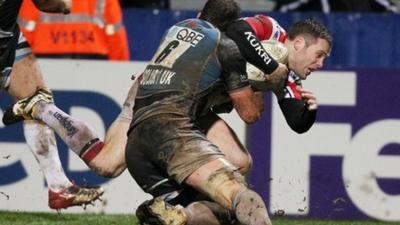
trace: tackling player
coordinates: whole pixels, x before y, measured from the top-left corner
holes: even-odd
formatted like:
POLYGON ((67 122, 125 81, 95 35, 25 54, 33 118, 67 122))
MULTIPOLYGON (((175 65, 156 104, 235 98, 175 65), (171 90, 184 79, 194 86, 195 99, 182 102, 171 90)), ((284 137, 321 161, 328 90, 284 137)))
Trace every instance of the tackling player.
MULTIPOLYGON (((289 55, 285 63, 291 71, 288 78, 284 84, 277 83, 272 89, 277 97, 279 104, 287 122, 292 129, 299 133, 305 132, 311 127, 315 120, 317 107, 316 98, 312 92, 301 88, 301 80, 305 80, 312 72, 322 68, 324 60, 329 56, 332 42, 332 38, 324 26, 317 21, 312 19, 308 19, 300 22, 292 26, 288 33, 280 26, 276 20, 268 16, 262 15, 256 15, 253 17, 248 17, 238 20, 226 29, 227 35, 236 42, 247 61, 256 66, 267 74, 276 67, 274 61, 269 62, 265 58, 261 57, 263 50, 259 47, 261 44, 258 40, 278 41, 284 44, 287 49, 289 55)), ((265 77, 268 81, 268 76, 265 77)))
MULTIPOLYGON (((265 72, 269 73, 278 67, 278 63, 269 57, 260 57, 265 55, 258 39, 267 40, 277 40, 283 42, 288 50, 288 59, 285 63, 291 71, 286 82, 272 84, 273 91, 277 96, 282 111, 288 123, 293 130, 299 133, 305 132, 311 127, 315 120, 317 105, 316 98, 312 92, 302 89, 300 81, 308 76, 311 72, 322 68, 323 62, 330 52, 331 48, 332 38, 326 28, 317 21, 308 19, 297 23, 290 27, 287 34, 273 18, 265 16, 258 15, 254 17, 240 19, 229 26, 226 32, 238 45, 242 53, 248 61, 256 65, 265 72)), ((199 202, 199 195, 192 189, 183 186, 180 191, 169 193, 150 201, 144 203, 137 209, 137 216, 143 221, 161 221, 160 224, 174 224, 167 221, 177 218, 183 218, 184 224, 227 224, 236 219, 232 212, 211 201, 206 198, 199 202), (181 208, 176 205, 185 206, 181 208)), ((196 124, 212 143, 218 146, 227 160, 233 163, 243 175, 251 168, 252 159, 249 153, 239 141, 236 135, 224 121, 216 115, 216 112, 227 111, 231 110, 232 105, 227 102, 225 104, 213 107, 207 114, 199 119, 196 124)), ((160 184, 161 188, 166 184, 160 184)))

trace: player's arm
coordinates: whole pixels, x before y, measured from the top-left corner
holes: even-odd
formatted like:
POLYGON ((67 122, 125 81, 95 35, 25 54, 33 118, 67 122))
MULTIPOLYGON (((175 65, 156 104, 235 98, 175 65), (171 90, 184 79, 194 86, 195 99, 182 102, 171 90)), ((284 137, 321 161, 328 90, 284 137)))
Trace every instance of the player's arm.
MULTIPOLYGON (((246 60, 264 72, 266 76, 266 82, 271 84, 272 86, 276 86, 284 83, 286 79, 288 71, 287 66, 283 64, 279 63, 268 54, 268 53, 263 47, 258 37, 259 36, 249 24, 246 20, 242 19, 234 21, 228 28, 226 32, 229 37, 237 44, 241 53, 246 60)), ((259 33, 262 31, 258 31, 259 33)))
POLYGON ((312 92, 304 89, 297 85, 287 85, 286 88, 287 89, 286 96, 282 96, 278 101, 281 110, 284 116, 287 123, 292 130, 298 133, 302 133, 306 132, 311 128, 314 123, 316 119, 317 110, 318 106, 317 104, 316 97, 312 92))
POLYGON ((263 102, 262 95, 255 94, 248 81, 246 71, 246 62, 241 55, 237 45, 233 41, 222 34, 217 53, 219 61, 223 69, 223 79, 226 85, 233 106, 243 121, 247 123, 252 123, 258 120, 263 109, 263 102))
POLYGON ((243 19, 239 19, 229 25, 226 31, 227 36, 233 40, 237 45, 241 53, 246 60, 260 69, 267 74, 270 74, 275 71, 278 67, 278 62, 269 55, 263 47, 259 39, 256 34, 253 30, 251 26, 243 19))
POLYGON ((38 9, 44 12, 53 13, 61 13, 66 14, 70 13, 71 9, 72 1, 70 0, 33 0, 33 2, 38 9))

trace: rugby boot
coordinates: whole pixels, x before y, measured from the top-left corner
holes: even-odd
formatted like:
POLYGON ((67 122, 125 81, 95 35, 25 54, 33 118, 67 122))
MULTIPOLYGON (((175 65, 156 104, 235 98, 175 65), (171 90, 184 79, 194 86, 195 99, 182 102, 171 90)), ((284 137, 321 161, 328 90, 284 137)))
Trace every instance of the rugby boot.
POLYGON ((58 192, 55 192, 49 189, 49 195, 48 206, 52 209, 58 210, 67 208, 73 206, 86 206, 87 204, 91 204, 96 200, 100 198, 104 191, 101 187, 80 187, 74 184, 71 187, 65 188, 58 192))
POLYGON ((141 225, 182 225, 186 224, 187 220, 186 216, 183 210, 183 207, 179 205, 177 206, 173 206, 167 203, 160 198, 156 198, 151 200, 148 200, 141 204, 136 211, 136 215, 141 225))
POLYGON ((12 107, 6 109, 3 114, 2 120, 3 124, 7 126, 10 125, 17 123, 24 120, 24 118, 23 116, 15 115, 13 112, 12 107))
POLYGON ((20 100, 15 103, 11 108, 7 109, 3 115, 3 121, 4 125, 9 125, 22 121, 22 120, 35 119, 34 114, 35 116, 35 110, 34 106, 40 101, 44 101, 48 103, 54 103, 53 97, 51 91, 46 88, 40 88, 31 96, 20 100))

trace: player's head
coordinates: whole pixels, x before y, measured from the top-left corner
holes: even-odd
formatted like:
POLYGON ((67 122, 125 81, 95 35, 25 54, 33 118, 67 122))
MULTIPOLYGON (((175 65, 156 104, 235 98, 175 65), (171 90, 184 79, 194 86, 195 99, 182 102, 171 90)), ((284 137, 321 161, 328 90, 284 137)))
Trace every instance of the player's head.
POLYGON ((208 21, 221 30, 225 30, 228 24, 235 20, 239 18, 241 10, 239 5, 236 0, 208 0, 200 13, 199 18, 208 21))
POLYGON ((290 69, 300 76, 300 78, 305 79, 310 73, 323 67, 324 60, 329 56, 332 44, 332 37, 326 27, 321 23, 314 19, 306 19, 293 24, 288 30, 286 44, 289 50, 288 64, 290 69))

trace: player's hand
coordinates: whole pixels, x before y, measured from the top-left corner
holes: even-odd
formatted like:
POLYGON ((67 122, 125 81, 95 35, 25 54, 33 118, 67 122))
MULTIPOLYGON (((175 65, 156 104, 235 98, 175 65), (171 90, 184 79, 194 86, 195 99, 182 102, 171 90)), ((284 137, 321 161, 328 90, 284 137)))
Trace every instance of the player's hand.
POLYGON ((284 88, 287 78, 289 71, 289 70, 285 64, 279 63, 280 64, 278 66, 276 70, 270 74, 265 76, 265 82, 267 82, 273 91, 280 90, 284 88))
POLYGON ((302 88, 303 87, 297 86, 297 88, 301 93, 302 98, 305 103, 308 110, 311 111, 317 110, 318 106, 317 100, 316 97, 313 92, 310 91, 302 88))

